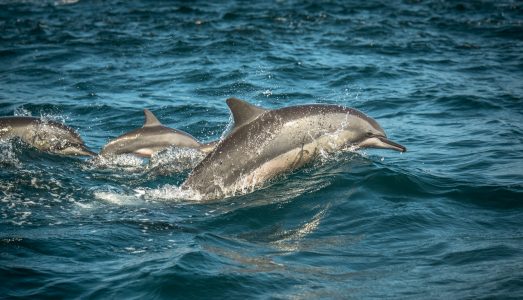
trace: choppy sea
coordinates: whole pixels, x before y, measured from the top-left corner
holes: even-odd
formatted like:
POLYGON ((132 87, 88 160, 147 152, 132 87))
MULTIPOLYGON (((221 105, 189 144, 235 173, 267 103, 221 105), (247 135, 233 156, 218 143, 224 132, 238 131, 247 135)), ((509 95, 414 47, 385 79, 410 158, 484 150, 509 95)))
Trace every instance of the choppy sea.
POLYGON ((408 147, 407 153, 378 150, 362 150, 319 161, 273 182, 254 193, 207 203, 186 200, 177 188, 191 170, 179 165, 180 156, 189 161, 199 159, 180 151, 169 151, 149 161, 127 156, 104 162, 45 154, 17 141, 0 142, 0 298, 203 299, 390 299, 504 299, 523 299, 523 3, 519 1, 258 1, 65 1, 1 1, 0 6, 0 116, 32 115, 61 121, 76 129, 91 148, 97 152, 109 140, 143 124, 143 108, 151 109, 165 125, 186 131, 204 142, 219 138, 230 124, 230 114, 224 100, 233 96, 270 109, 309 103, 339 104, 359 109, 377 120, 391 139, 408 147))

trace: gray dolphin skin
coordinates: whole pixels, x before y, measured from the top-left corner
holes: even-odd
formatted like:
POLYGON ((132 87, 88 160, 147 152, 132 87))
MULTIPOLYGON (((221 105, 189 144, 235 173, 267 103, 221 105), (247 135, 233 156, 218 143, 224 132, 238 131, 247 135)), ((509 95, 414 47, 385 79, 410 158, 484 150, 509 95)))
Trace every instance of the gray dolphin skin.
POLYGON ((161 124, 159 120, 148 110, 144 108, 145 120, 144 126, 121 135, 107 143, 100 152, 100 156, 106 157, 111 156, 125 154, 133 154, 142 157, 151 157, 152 154, 173 146, 191 148, 196 149, 205 153, 212 151, 215 142, 204 144, 201 143, 188 133, 167 127, 161 124))
POLYGON ((34 117, 22 117, 15 116, 13 117, 0 117, 0 140, 6 140, 14 138, 19 138, 24 142, 40 150, 55 154, 77 156, 93 156, 97 154, 87 148, 79 135, 71 128, 63 124, 54 121, 42 119, 34 117))
POLYGON ((385 132, 376 121, 355 109, 334 105, 314 104, 288 107, 272 110, 264 109, 235 98, 231 98, 226 101, 232 113, 235 125, 229 134, 196 166, 182 185, 182 189, 189 190, 197 194, 200 200, 212 200, 249 192, 275 176, 297 169, 310 161, 321 152, 330 153, 347 149, 370 148, 390 149, 402 152, 406 151, 405 147, 387 139, 385 132))

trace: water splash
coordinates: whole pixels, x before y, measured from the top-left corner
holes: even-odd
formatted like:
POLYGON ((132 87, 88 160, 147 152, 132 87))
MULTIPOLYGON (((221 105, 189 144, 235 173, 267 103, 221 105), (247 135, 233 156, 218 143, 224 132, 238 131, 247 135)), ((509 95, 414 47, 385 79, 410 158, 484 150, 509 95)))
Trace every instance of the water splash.
POLYGON ((166 175, 180 173, 193 168, 205 157, 205 154, 195 149, 189 148, 171 147, 156 153, 149 158, 144 158, 136 156, 132 154, 126 154, 110 156, 98 156, 88 160, 88 168, 95 169, 105 169, 117 171, 122 171, 130 174, 132 173, 147 174, 151 176, 166 175))
POLYGON ((14 112, 14 116, 32 116, 32 112, 22 106, 20 106, 16 108, 14 112))
POLYGON ((102 156, 97 156, 88 160, 88 167, 99 169, 107 169, 123 171, 128 173, 132 173, 143 172, 146 167, 146 161, 141 158, 131 154, 121 154, 123 155, 118 155, 106 157, 102 156))
POLYGON ((135 196, 142 198, 149 201, 172 201, 176 202, 191 201, 201 201, 203 198, 199 193, 190 189, 183 188, 175 185, 167 184, 163 186, 158 188, 139 188, 135 189, 135 196))
POLYGON ((15 139, 10 139, 8 140, 0 140, 0 166, 5 167, 10 167, 19 168, 23 165, 22 164, 17 155, 14 143, 16 143, 15 139))
POLYGON ((163 151, 156 153, 150 158, 149 163, 146 168, 148 172, 158 175, 162 175, 182 172, 193 168, 206 156, 202 152, 192 148, 171 147, 163 151))

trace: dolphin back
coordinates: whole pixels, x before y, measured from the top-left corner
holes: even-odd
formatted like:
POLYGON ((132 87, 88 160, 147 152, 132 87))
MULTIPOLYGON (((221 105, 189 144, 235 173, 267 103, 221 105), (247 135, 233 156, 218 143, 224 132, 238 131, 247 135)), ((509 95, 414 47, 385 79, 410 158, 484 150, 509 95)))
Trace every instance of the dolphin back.
POLYGON ((142 127, 132 130, 117 137, 107 143, 100 152, 100 156, 109 156, 127 154, 131 154, 142 157, 149 157, 158 152, 171 147, 190 148, 199 150, 205 153, 212 151, 214 147, 215 143, 202 144, 198 140, 188 133, 181 130, 171 128, 164 126, 152 112, 144 108, 145 121, 142 127))

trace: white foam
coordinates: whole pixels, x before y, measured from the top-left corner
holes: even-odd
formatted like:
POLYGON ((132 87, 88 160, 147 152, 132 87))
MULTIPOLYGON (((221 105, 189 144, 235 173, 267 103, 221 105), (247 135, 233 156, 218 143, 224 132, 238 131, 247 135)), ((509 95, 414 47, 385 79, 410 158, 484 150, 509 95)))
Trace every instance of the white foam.
POLYGON ((111 169, 121 171, 128 173, 151 173, 154 175, 178 173, 194 168, 206 155, 195 149, 175 147, 172 147, 152 155, 150 159, 146 159, 130 154, 117 155, 106 157, 102 156, 98 156, 88 160, 89 165, 94 168, 101 169, 111 169))
POLYGON ((136 195, 138 195, 146 200, 175 201, 185 200, 194 201, 198 201, 202 200, 202 196, 197 192, 193 191, 190 189, 183 189, 180 187, 168 184, 161 187, 153 189, 147 188, 143 188, 135 189, 136 195))
POLYGON ((145 160, 136 156, 129 154, 124 154, 122 155, 111 156, 109 157, 97 156, 93 158, 88 160, 88 167, 100 169, 111 169, 121 171, 128 173, 132 173, 143 172, 146 168, 145 160))
POLYGON ((61 5, 67 5, 74 4, 80 1, 78 0, 58 0, 60 1, 55 1, 54 4, 58 6, 61 5))
POLYGON ((121 205, 135 205, 141 202, 140 198, 135 196, 136 195, 127 195, 120 193, 104 191, 95 191, 94 194, 95 198, 112 204, 121 205))
POLYGON ((74 200, 74 204, 81 208, 82 209, 92 209, 93 207, 94 206, 90 203, 83 203, 75 201, 74 200))

